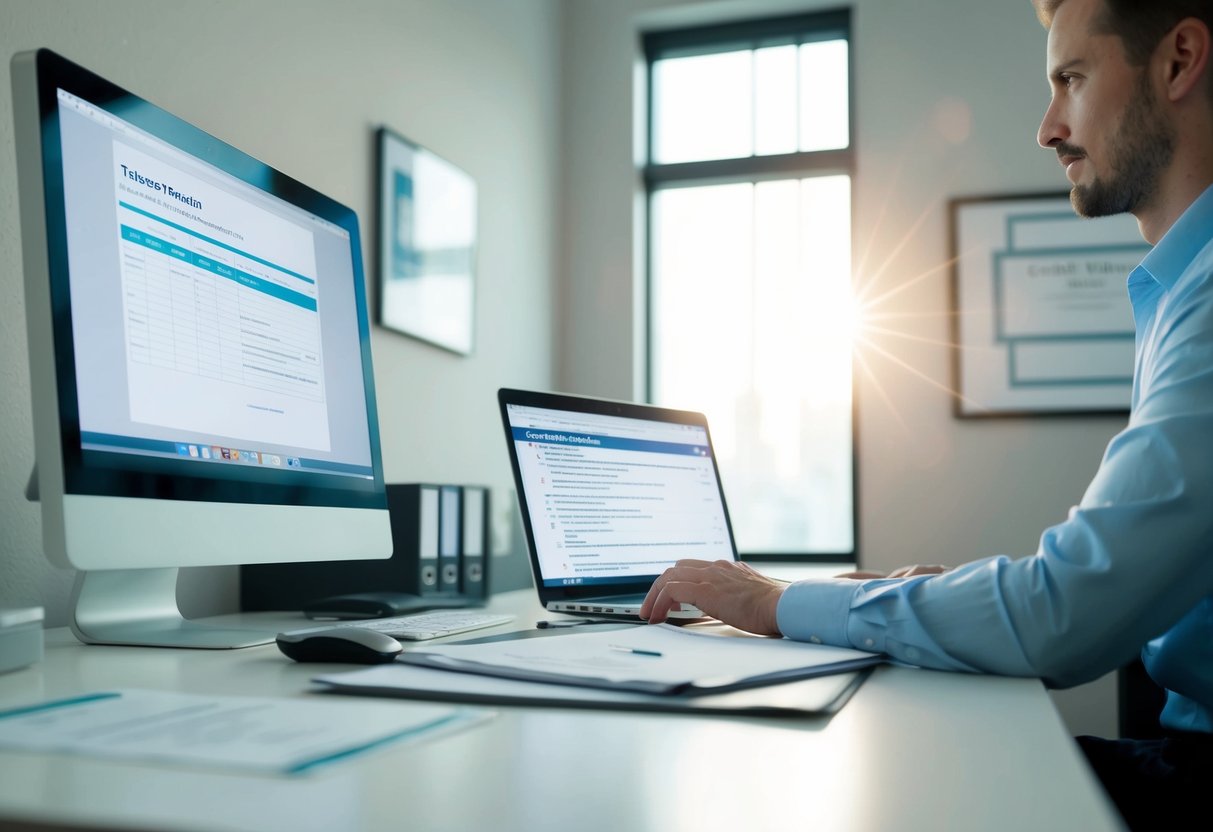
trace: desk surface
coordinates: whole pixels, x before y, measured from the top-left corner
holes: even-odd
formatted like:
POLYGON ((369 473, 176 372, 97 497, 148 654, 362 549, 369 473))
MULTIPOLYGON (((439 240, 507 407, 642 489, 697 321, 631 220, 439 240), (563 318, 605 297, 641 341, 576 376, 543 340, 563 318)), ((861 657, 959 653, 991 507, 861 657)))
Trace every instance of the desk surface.
MULTIPOLYGON (((1040 682, 880 667, 834 718, 771 720, 502 707, 490 721, 452 735, 386 749, 297 777, 230 774, 39 754, 0 752, 0 823, 20 819, 83 827, 201 830, 621 830, 927 830, 1120 829, 1119 821, 1081 759, 1040 682)), ((309 696, 311 676, 351 666, 295 664, 272 645, 231 651, 84 646, 64 630, 51 630, 43 663, 0 677, 0 708, 104 689, 141 688, 241 695, 309 696)), ((518 612, 517 629, 542 616, 532 590, 498 595, 491 606, 518 612)), ((279 630, 300 625, 301 619, 262 613, 238 617, 279 630)))

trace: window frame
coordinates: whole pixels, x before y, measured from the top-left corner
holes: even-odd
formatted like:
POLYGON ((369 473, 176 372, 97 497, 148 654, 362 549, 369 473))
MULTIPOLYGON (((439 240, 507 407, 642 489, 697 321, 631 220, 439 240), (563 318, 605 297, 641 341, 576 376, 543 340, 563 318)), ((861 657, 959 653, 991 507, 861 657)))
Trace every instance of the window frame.
MULTIPOLYGON (((645 363, 644 393, 646 401, 653 403, 654 284, 652 200, 658 191, 676 188, 807 178, 845 173, 851 180, 851 245, 854 264, 856 154, 855 107, 855 57, 850 8, 738 21, 679 29, 640 32, 645 71, 645 119, 642 178, 644 191, 645 232, 643 256, 645 265, 644 304, 645 363), (654 65, 658 60, 783 45, 794 45, 838 39, 847 41, 847 95, 848 145, 842 148, 686 162, 658 163, 653 161, 655 142, 654 93, 654 65)), ((838 552, 738 552, 742 560, 787 563, 858 563, 860 547, 859 500, 858 417, 855 360, 851 362, 851 551, 838 552)))

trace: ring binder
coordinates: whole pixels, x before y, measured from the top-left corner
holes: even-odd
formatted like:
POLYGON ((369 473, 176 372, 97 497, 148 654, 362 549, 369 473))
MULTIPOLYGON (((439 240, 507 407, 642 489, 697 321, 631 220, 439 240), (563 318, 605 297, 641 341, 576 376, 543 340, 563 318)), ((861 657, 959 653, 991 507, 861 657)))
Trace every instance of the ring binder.
POLYGON ((461 510, 462 522, 462 569, 460 593, 470 598, 482 600, 488 598, 488 577, 487 573, 489 548, 489 491, 485 486, 464 485, 461 492, 462 504, 461 510))
POLYGON ((460 586, 462 546, 461 542, 462 520, 460 515, 462 498, 460 486, 448 486, 439 488, 440 501, 438 517, 439 537, 439 570, 438 591, 445 593, 458 593, 460 586))

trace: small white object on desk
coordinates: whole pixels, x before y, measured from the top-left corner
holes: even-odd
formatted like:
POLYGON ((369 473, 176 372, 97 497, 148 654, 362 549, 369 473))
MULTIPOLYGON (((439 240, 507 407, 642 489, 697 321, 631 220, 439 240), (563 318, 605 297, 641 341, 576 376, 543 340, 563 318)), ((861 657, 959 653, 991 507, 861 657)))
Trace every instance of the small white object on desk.
POLYGON ((39 606, 23 608, 0 608, 0 673, 20 669, 42 660, 44 642, 43 629, 44 609, 39 606))

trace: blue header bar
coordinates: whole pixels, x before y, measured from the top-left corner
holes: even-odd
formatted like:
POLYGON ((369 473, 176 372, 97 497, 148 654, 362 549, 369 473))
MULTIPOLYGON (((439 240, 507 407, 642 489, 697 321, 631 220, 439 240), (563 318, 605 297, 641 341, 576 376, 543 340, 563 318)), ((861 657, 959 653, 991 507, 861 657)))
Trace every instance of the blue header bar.
POLYGON ((634 451, 695 456, 706 458, 711 457, 707 445, 664 442, 614 437, 566 431, 524 427, 515 427, 511 429, 515 442, 528 442, 573 447, 634 451))
POLYGON ((121 229, 123 239, 180 260, 200 269, 234 281, 247 288, 255 290, 312 311, 317 311, 316 299, 267 280, 216 262, 208 258, 182 248, 167 241, 122 224, 121 229))
POLYGON ((197 232, 120 200, 118 205, 135 213, 151 219, 196 238, 234 253, 240 256, 311 284, 315 285, 315 280, 276 264, 241 250, 223 242, 197 232))

